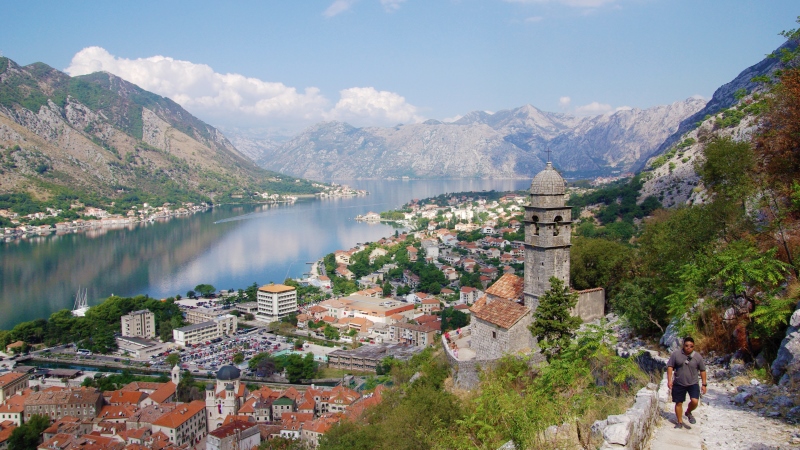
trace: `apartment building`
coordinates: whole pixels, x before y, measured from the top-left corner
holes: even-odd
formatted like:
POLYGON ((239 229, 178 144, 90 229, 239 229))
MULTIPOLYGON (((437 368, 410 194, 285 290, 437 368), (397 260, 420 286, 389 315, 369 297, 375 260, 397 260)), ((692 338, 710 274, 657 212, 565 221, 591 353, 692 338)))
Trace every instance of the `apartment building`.
POLYGON ((237 331, 238 327, 238 319, 232 315, 222 315, 216 317, 212 320, 206 322, 190 325, 173 330, 173 338, 176 344, 182 347, 203 343, 227 335, 231 335, 237 331))
POLYGON ((293 287, 280 284, 269 284, 259 288, 257 294, 258 310, 256 317, 258 320, 266 322, 275 322, 288 315, 297 311, 297 290, 293 287))
POLYGON ((199 307, 197 308, 183 310, 186 321, 190 324, 197 324, 212 321, 218 317, 228 314, 226 310, 199 307))
POLYGON ((143 310, 135 311, 121 317, 121 324, 122 336, 127 337, 140 337, 148 339, 156 338, 155 315, 147 309, 143 310))

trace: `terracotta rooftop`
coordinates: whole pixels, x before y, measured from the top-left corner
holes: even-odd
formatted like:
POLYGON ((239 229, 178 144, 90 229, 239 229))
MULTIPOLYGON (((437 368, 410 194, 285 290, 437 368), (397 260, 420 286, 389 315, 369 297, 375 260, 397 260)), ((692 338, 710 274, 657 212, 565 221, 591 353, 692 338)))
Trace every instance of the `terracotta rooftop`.
POLYGON ((119 390, 123 391, 154 391, 161 387, 165 383, 151 382, 132 382, 124 386, 119 390))
POLYGON ((99 397, 101 397, 101 393, 95 389, 78 388, 80 389, 74 389, 57 391, 49 390, 31 393, 25 401, 25 405, 75 404, 93 404, 97 403, 99 397))
POLYGON ((496 297, 511 300, 517 300, 523 297, 524 281, 521 277, 511 274, 505 274, 500 278, 486 290, 486 294, 496 297))
POLYGON ((155 421, 152 425, 162 426, 168 428, 177 428, 195 415, 205 410, 205 401, 195 400, 188 404, 179 404, 176 409, 171 412, 164 415, 155 421))
POLYGON ((209 433, 210 434, 220 439, 223 439, 227 437, 244 431, 257 426, 256 424, 248 421, 234 420, 224 425, 209 433))
POLYGON ((529 312, 529 308, 522 305, 516 302, 500 298, 488 302, 485 295, 469 309, 475 317, 499 326, 506 329, 509 329, 522 318, 525 314, 529 312))
POLYGON ((111 394, 108 400, 108 403, 113 404, 132 404, 136 405, 140 402, 147 397, 147 394, 139 391, 125 391, 119 390, 117 391, 111 391, 111 394))
POLYGON ((148 397, 156 403, 164 403, 168 399, 175 394, 177 387, 172 381, 164 383, 148 397))
POLYGON ((12 383, 20 379, 20 378, 27 377, 27 374, 23 373, 17 373, 11 372, 0 376, 0 388, 7 385, 12 383))
POLYGON ((177 405, 172 403, 168 404, 163 403, 159 404, 149 405, 141 409, 132 416, 128 421, 136 423, 147 423, 151 424, 164 415, 176 409, 177 405))

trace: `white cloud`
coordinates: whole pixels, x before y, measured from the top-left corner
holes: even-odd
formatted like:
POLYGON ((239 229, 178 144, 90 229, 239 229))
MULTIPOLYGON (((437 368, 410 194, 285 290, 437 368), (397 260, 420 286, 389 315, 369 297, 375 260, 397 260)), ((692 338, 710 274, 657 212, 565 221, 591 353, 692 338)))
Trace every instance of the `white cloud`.
POLYGON ((372 87, 363 87, 361 88, 351 88, 340 91, 340 99, 332 110, 328 111, 325 115, 326 119, 344 121, 356 125, 363 125, 379 123, 385 125, 393 125, 399 123, 419 122, 424 119, 417 114, 417 108, 406 102, 404 97, 392 92, 384 91, 379 91, 372 87))
POLYGON ((704 96, 699 94, 694 94, 696 95, 693 95, 689 98, 700 100, 706 100, 706 101, 710 100, 710 99, 704 96))
POLYGON ((614 109, 615 112, 620 111, 628 111, 633 109, 632 107, 628 106, 619 106, 614 109))
POLYGON ((407 0, 381 0, 381 4, 382 4, 386 12, 394 12, 400 9, 401 4, 405 2, 407 0))
POLYGON ((559 104, 562 109, 568 109, 571 103, 571 98, 567 96, 563 96, 559 98, 559 104))
POLYGON ((352 8, 352 7, 356 2, 358 0, 336 0, 324 11, 323 15, 330 18, 342 13, 352 8))
POLYGON ((532 16, 525 19, 524 20, 525 23, 537 23, 542 21, 544 17, 540 16, 532 16))
POLYGON ((460 115, 455 115, 457 116, 442 119, 442 122, 448 123, 452 123, 457 121, 464 116, 460 115))
POLYGON ((608 104, 602 104, 598 102, 593 102, 586 105, 575 107, 575 114, 581 116, 586 116, 599 115, 607 113, 613 110, 612 106, 608 104))
POLYGON ((266 81, 233 73, 222 74, 216 72, 209 66, 162 56, 134 59, 117 57, 100 47, 88 47, 78 52, 65 71, 74 76, 100 71, 110 72, 147 90, 172 99, 192 113, 214 124, 241 127, 263 127, 266 122, 272 127, 293 131, 321 120, 353 120, 353 125, 392 125, 398 122, 408 122, 422 120, 416 113, 417 109, 398 94, 386 91, 378 91, 371 87, 341 90, 341 98, 331 110, 331 102, 315 87, 308 87, 302 90, 277 82, 266 81))

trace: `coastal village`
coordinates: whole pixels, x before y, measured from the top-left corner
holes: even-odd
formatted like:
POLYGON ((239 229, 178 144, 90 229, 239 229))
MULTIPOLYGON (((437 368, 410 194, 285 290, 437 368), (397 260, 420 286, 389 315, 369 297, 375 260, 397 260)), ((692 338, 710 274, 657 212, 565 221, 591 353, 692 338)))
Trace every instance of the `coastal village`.
MULTIPOLYGON (((178 204, 165 203, 159 206, 148 204, 134 205, 123 214, 113 214, 106 209, 77 203, 70 205, 70 210, 80 211, 77 218, 73 220, 58 220, 65 215, 63 210, 46 207, 46 212, 39 212, 23 215, 4 209, 0 209, 0 217, 7 219, 15 227, 4 227, 0 237, 7 242, 34 236, 41 236, 55 233, 57 235, 95 230, 108 230, 134 227, 140 225, 188 215, 207 210, 213 206, 205 202, 196 203, 190 202, 178 204)), ((232 199, 263 204, 294 203, 301 196, 262 192, 255 192, 251 194, 231 194, 232 199)), ((313 183, 312 186, 321 190, 316 196, 322 198, 363 196, 368 195, 368 191, 352 188, 346 185, 313 183)))

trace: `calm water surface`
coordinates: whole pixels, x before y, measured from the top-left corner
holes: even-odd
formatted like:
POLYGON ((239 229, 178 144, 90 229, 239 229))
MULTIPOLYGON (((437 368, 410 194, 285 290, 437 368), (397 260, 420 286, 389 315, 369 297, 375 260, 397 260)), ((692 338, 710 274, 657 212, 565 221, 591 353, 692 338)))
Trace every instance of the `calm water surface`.
POLYGON ((145 294, 160 298, 186 293, 198 284, 208 283, 219 289, 243 288, 253 283, 282 282, 287 276, 296 278, 308 271, 308 263, 338 249, 347 249, 360 242, 374 241, 394 233, 390 225, 355 222, 355 216, 372 211, 379 212, 399 207, 413 198, 425 198, 448 192, 527 189, 531 180, 400 180, 394 181, 355 181, 342 183, 370 191, 370 196, 330 199, 303 199, 292 205, 266 206, 262 205, 224 206, 190 216, 119 230, 97 230, 87 233, 39 237, 0 245, 0 329, 11 329, 17 322, 47 317, 54 311, 72 307, 78 286, 88 288, 89 304, 95 304, 112 294, 127 296, 145 294))

